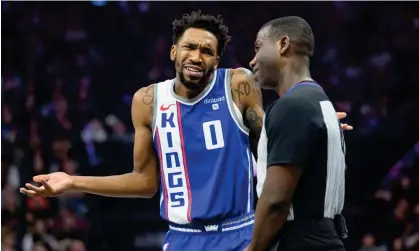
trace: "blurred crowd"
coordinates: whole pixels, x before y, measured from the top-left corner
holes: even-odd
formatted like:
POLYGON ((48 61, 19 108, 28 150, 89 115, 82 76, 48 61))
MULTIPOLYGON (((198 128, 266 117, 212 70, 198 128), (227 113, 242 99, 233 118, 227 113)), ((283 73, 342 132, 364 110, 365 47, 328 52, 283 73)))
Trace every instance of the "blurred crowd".
MULTIPOLYGON (((356 128, 348 137, 349 145, 362 147, 362 142, 373 137, 379 138, 381 143, 373 142, 369 151, 383 155, 384 163, 372 167, 375 179, 382 180, 393 165, 419 138, 419 121, 417 115, 419 111, 419 46, 419 9, 413 3, 297 2, 244 2, 240 3, 202 2, 164 3, 160 2, 18 2, 2 1, 1 85, 2 95, 1 185, 2 189, 2 251, 13 251, 158 250, 165 227, 158 217, 158 199, 146 200, 108 199, 76 193, 52 199, 22 197, 17 190, 37 174, 60 171, 75 175, 103 175, 118 174, 131 171, 133 132, 130 119, 130 106, 132 94, 141 87, 175 76, 174 67, 168 56, 171 43, 171 21, 197 8, 212 14, 222 14, 233 38, 221 62, 222 67, 247 66, 253 55, 253 44, 258 27, 271 19, 286 15, 300 15, 310 23, 316 38, 316 47, 312 65, 313 76, 326 90, 338 110, 349 112, 348 122, 356 128), (387 155, 379 151, 385 147, 392 150, 387 155)), ((419 228, 418 157, 417 153, 407 168, 401 167, 400 173, 387 181, 385 189, 373 182, 359 187, 379 190, 365 194, 368 199, 355 203, 349 202, 349 224, 354 226, 347 250, 378 251, 418 250, 419 228)), ((348 170, 355 170, 353 176, 363 175, 355 166, 364 167, 369 160, 357 154, 355 149, 349 161, 348 170)), ((274 93, 264 92, 264 103, 269 104, 275 97, 274 93)), ((419 146, 412 151, 419 152, 419 146)))
POLYGON ((372 200, 366 213, 365 232, 362 242, 362 248, 358 251, 408 251, 419 250, 419 151, 419 141, 389 172, 389 179, 384 181, 382 187, 375 192, 372 200), (390 178, 395 177, 395 179, 390 178))

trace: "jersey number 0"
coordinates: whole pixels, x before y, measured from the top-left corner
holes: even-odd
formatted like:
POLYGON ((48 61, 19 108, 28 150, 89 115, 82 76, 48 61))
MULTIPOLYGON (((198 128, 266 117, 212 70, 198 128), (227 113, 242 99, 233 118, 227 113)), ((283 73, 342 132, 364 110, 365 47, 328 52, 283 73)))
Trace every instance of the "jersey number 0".
POLYGON ((224 147, 224 140, 221 122, 220 120, 216 120, 212 121, 208 121, 202 124, 205 142, 205 143, 207 150, 212 150, 222 148, 224 147))

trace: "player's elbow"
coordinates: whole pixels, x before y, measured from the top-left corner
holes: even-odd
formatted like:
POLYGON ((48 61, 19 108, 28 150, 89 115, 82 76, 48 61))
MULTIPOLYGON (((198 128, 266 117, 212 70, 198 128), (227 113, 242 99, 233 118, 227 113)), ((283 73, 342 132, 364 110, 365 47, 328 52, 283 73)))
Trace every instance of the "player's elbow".
POLYGON ((267 206, 271 212, 288 212, 289 208, 291 204, 291 201, 285 197, 282 193, 278 193, 278 190, 266 189, 265 189, 262 194, 263 197, 267 206))
POLYGON ((158 182, 157 178, 153 175, 146 175, 141 173, 133 172, 131 174, 134 179, 132 180, 133 182, 133 186, 131 187, 135 188, 131 191, 134 193, 136 197, 147 198, 152 198, 157 192, 159 187, 158 186, 158 182))
POLYGON ((268 207, 270 212, 288 213, 289 212, 290 204, 292 204, 288 201, 284 200, 280 201, 276 200, 272 200, 268 202, 268 207))
POLYGON ((143 198, 145 198, 149 199, 153 197, 157 193, 158 189, 158 185, 153 183, 154 184, 150 184, 140 191, 139 195, 143 198))

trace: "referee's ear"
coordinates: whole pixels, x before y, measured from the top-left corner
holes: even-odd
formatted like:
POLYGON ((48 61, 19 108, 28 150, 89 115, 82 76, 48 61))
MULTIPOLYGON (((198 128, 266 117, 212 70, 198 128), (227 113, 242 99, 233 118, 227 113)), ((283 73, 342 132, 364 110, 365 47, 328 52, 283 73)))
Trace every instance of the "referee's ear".
POLYGON ((290 45, 290 39, 288 35, 284 35, 286 36, 281 36, 277 42, 276 43, 277 51, 281 56, 289 49, 290 45))

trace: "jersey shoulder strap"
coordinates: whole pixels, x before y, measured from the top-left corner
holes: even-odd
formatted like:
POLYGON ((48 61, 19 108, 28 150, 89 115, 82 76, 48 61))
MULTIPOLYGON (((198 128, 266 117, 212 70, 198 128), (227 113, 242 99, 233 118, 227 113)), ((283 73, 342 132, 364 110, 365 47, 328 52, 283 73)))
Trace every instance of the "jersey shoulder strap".
POLYGON ((168 105, 175 104, 175 99, 170 95, 170 91, 171 83, 175 80, 173 79, 169 79, 164 81, 154 84, 153 103, 153 118, 151 127, 153 131, 153 137, 154 137, 156 125, 156 120, 161 109, 165 109, 165 105, 168 105))

